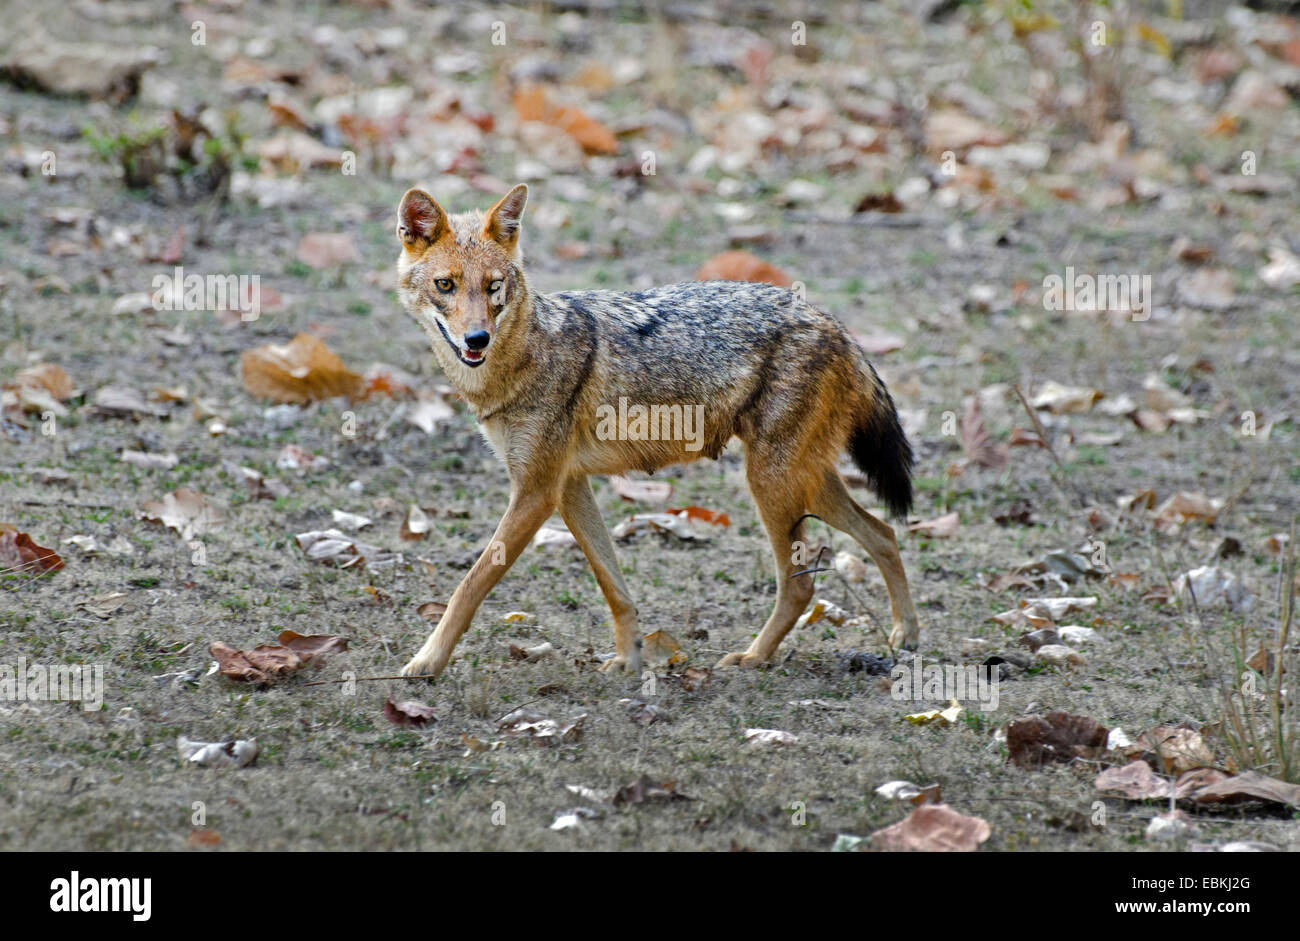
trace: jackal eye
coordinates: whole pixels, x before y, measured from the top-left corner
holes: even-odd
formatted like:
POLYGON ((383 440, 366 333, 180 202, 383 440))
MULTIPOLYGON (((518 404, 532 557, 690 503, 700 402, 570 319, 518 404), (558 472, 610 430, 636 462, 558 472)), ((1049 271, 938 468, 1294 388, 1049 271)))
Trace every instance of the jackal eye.
POLYGON ((504 283, 501 279, 496 279, 491 282, 488 287, 489 294, 496 294, 502 290, 504 283))
POLYGON ((454 289, 454 284, 452 280, 447 278, 441 278, 434 281, 435 286, 439 292, 446 294, 447 293, 451 293, 454 289))

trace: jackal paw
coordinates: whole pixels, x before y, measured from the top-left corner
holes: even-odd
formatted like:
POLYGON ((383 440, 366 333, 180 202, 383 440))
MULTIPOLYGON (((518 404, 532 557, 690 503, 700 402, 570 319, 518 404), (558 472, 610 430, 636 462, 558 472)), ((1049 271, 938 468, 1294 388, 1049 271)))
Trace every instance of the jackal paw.
POLYGON ((400 674, 405 677, 418 676, 437 676, 442 672, 433 657, 423 657, 418 655, 413 658, 401 669, 400 674))
POLYGON ((716 663, 715 669, 737 666, 750 668, 762 665, 765 661, 756 655, 746 651, 727 653, 716 663))
POLYGON ((641 658, 638 650, 629 655, 617 655, 606 661, 598 668, 600 672, 605 673, 627 672, 634 674, 639 674, 641 667, 641 658))
POLYGON ((896 624, 893 628, 889 637, 889 644, 892 648, 913 651, 917 650, 919 645, 919 626, 913 626, 909 631, 903 624, 896 624))

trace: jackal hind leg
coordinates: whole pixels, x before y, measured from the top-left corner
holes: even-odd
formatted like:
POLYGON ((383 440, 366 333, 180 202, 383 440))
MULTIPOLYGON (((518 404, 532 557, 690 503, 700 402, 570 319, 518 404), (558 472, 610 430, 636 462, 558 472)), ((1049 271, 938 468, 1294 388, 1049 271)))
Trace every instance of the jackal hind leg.
POLYGON ((725 654, 717 663, 718 668, 733 666, 754 666, 768 662, 812 597, 814 589, 811 575, 803 574, 791 579, 792 574, 808 567, 794 544, 804 542, 804 490, 799 485, 799 474, 787 467, 763 461, 751 453, 747 473, 750 489, 771 544, 777 583, 777 598, 772 612, 761 631, 745 651, 725 654))
POLYGON ((890 647, 915 650, 919 643, 920 626, 911 596, 893 528, 864 509, 853 499, 839 474, 833 469, 828 469, 810 511, 831 526, 853 537, 867 552, 880 570, 885 582, 891 606, 892 628, 889 640, 890 647))
POLYGON ((586 476, 576 474, 566 481, 561 497, 560 508, 561 515, 591 565, 593 572, 612 613, 615 639, 615 657, 601 666, 603 672, 622 670, 639 674, 641 666, 641 654, 637 610, 621 574, 610 535, 600 514, 586 476))

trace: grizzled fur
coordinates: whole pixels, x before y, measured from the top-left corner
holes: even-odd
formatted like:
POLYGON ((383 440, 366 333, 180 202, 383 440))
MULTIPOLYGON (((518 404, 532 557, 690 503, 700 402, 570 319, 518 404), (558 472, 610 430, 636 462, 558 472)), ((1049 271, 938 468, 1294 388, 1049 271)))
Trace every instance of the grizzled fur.
POLYGON ((438 628, 404 671, 409 675, 437 675, 482 598, 557 507, 588 557, 614 614, 617 654, 609 666, 636 669, 640 665, 635 612, 586 481, 587 475, 647 471, 720 454, 733 436, 745 444, 749 482, 770 538, 778 572, 778 602, 770 621, 748 651, 723 658, 723 664, 765 662, 811 597, 811 579, 792 560, 805 515, 815 514, 858 539, 885 573, 896 625, 890 642, 915 644, 918 629, 891 529, 853 502, 835 470, 836 457, 846 449, 894 515, 910 509, 912 453, 887 390, 840 324, 781 287, 741 282, 689 282, 635 292, 585 291, 532 295, 524 275, 517 237, 528 190, 519 185, 487 212, 449 216, 423 191, 411 190, 400 207, 399 298, 425 332, 442 367, 475 414, 488 441, 507 467, 512 485, 511 505, 492 543, 456 591, 438 628), (693 410, 703 420, 692 436, 611 435, 603 422, 621 403, 693 410))

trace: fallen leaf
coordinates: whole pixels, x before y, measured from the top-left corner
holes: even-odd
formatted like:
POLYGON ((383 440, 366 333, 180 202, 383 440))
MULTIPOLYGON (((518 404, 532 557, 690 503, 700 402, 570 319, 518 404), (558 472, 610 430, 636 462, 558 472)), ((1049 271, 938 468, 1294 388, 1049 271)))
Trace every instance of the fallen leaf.
POLYGON ((1144 759, 1158 762, 1164 772, 1174 774, 1215 765, 1214 754, 1205 743, 1200 733, 1194 729, 1185 727, 1157 726, 1140 734, 1132 746, 1144 759))
POLYGON ((207 497, 196 491, 186 488, 180 488, 166 495, 160 500, 147 501, 142 508, 141 518, 151 522, 156 522, 175 530, 187 541, 217 529, 225 522, 219 509, 211 503, 207 497))
POLYGON ((682 651, 678 642, 672 635, 665 631, 659 630, 645 636, 642 640, 642 655, 647 665, 651 667, 662 667, 683 664, 687 663, 687 656, 682 651))
POLYGON ((548 101, 545 90, 541 86, 533 85, 516 91, 512 101, 520 122, 535 121, 551 125, 562 130, 576 141, 587 154, 615 154, 618 150, 618 139, 607 127, 578 108, 570 106, 556 105, 548 101))
POLYGON ((412 503, 409 508, 408 512, 402 523, 399 534, 400 538, 407 541, 417 541, 425 538, 429 530, 429 522, 427 516, 418 504, 412 503))
POLYGON ((969 852, 976 849, 991 836, 991 828, 984 819, 961 814, 945 804, 926 804, 916 807, 904 820, 875 832, 870 836, 874 848, 887 851, 921 851, 925 852, 946 851, 969 852))
POLYGON ((363 396, 363 381, 360 375, 349 370, 337 355, 330 351, 323 341, 310 334, 300 333, 287 345, 265 345, 244 351, 240 356, 243 386, 250 395, 281 403, 304 403, 343 396, 355 401, 363 396))
POLYGON ((901 801, 906 801, 918 806, 928 803, 933 804, 941 803, 941 789, 938 783, 923 787, 918 786, 910 782, 902 780, 894 780, 881 785, 875 789, 875 793, 888 800, 901 801))
POLYGON ((636 805, 658 800, 671 801, 696 799, 676 792, 674 781, 656 782, 647 775, 643 773, 639 778, 618 790, 612 798, 612 803, 616 805, 632 804, 636 805))
POLYGON ((729 250, 714 256, 705 262, 696 273, 695 280, 700 281, 720 280, 725 281, 740 281, 766 283, 784 287, 792 286, 793 281, 786 273, 746 251, 740 250, 729 250))
POLYGON ((990 439, 980 405, 979 396, 971 396, 967 397, 963 414, 959 423, 960 436, 963 449, 971 462, 995 470, 1000 470, 1006 466, 1008 455, 1006 446, 994 442, 990 439))
POLYGON ((1129 800, 1168 799, 1174 791, 1173 783, 1156 776, 1147 762, 1142 760, 1135 760, 1122 767, 1112 767, 1104 770, 1094 779, 1094 787, 1100 791, 1113 793, 1129 800))
POLYGON ((404 727, 423 727, 431 721, 436 721, 434 709, 430 706, 411 700, 395 703, 390 696, 386 701, 384 707, 384 715, 393 724, 404 727))
POLYGON ((223 839, 214 831, 204 828, 193 828, 190 833, 187 839, 187 845, 193 848, 197 848, 220 845, 223 839))
POLYGON ((182 761, 207 767, 228 768, 239 768, 249 765, 256 759, 259 749, 255 739, 208 743, 191 741, 183 735, 177 737, 178 752, 182 761))
POLYGON ((1053 711, 1045 716, 1034 715, 1013 720, 1006 725, 1006 737, 1009 759, 1019 767, 1030 770, 1051 762, 1068 762, 1077 758, 1090 760, 1099 756, 1105 748, 1108 740, 1108 730, 1090 717, 1053 711))
POLYGON ((107 619, 125 603, 128 597, 128 593, 119 591, 102 594, 83 601, 78 602, 78 607, 101 619, 107 619))
POLYGON ((1079 414, 1088 412, 1096 400, 1102 397, 1098 390, 1086 387, 1066 386, 1048 379, 1040 388, 1038 394, 1029 402, 1034 409, 1046 408, 1055 414, 1079 414))
POLYGON ((754 746, 791 746, 798 743, 798 737, 785 731, 770 729, 749 728, 744 731, 744 743, 754 746))
POLYGON ((498 725, 499 729, 511 735, 530 738, 540 745, 550 745, 558 743, 575 742, 581 738, 585 721, 587 717, 585 713, 580 715, 566 723, 544 717, 530 709, 522 708, 513 711, 501 719, 498 725))
POLYGON ((629 501, 652 502, 662 503, 668 500, 672 493, 672 486, 669 482, 635 480, 616 475, 610 475, 609 481, 613 490, 622 498, 629 501))
POLYGON ((12 524, 0 523, 0 576, 20 575, 38 575, 62 569, 65 563, 60 555, 53 550, 39 545, 27 533, 21 532, 12 524))
POLYGON ((306 234, 300 239, 295 253, 298 260, 315 269, 335 268, 345 264, 361 261, 361 257, 351 236, 345 233, 314 232, 306 234))
POLYGON ((19 386, 30 386, 43 388, 54 398, 61 401, 66 400, 74 396, 76 392, 75 386, 67 373, 61 366, 51 363, 42 363, 22 369, 15 377, 13 384, 19 386))

